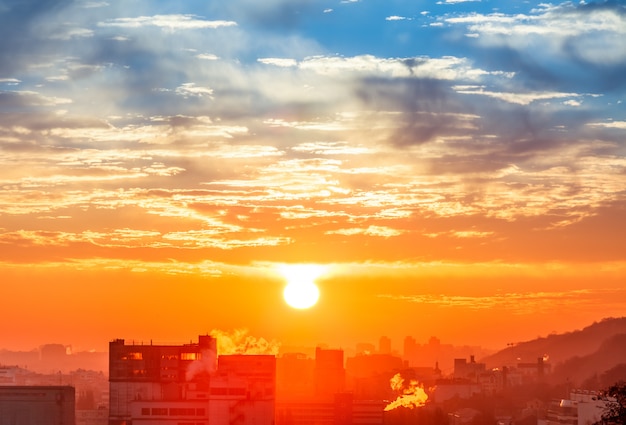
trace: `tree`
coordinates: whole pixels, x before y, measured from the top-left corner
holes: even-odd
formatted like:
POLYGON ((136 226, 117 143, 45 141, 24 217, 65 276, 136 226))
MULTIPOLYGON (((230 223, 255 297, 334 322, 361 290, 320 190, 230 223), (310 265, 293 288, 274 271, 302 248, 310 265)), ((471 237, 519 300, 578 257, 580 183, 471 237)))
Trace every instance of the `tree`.
POLYGON ((619 424, 626 425, 626 381, 620 381, 608 387, 608 389, 603 392, 603 396, 607 398, 607 404, 601 417, 601 419, 597 424, 619 424))

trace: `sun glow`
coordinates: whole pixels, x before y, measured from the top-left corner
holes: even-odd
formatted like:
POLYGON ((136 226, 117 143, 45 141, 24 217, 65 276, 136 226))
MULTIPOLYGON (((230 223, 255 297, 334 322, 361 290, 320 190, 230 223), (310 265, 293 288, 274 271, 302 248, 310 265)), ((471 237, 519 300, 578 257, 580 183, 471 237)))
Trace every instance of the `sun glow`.
POLYGON ((287 304, 294 308, 301 309, 309 308, 316 304, 319 298, 319 290, 315 283, 316 279, 325 272, 325 267, 317 265, 310 265, 284 265, 280 267, 280 273, 285 277, 287 284, 282 293, 287 304))

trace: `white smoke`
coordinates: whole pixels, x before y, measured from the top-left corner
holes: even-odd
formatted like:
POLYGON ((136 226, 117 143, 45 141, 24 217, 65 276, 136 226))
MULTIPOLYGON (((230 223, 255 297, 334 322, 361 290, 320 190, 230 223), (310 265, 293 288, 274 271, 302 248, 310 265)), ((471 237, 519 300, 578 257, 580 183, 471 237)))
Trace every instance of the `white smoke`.
POLYGON ((384 410, 387 411, 395 409, 399 407, 404 407, 412 409, 415 407, 419 407, 424 406, 428 398, 428 396, 424 390, 422 385, 415 380, 411 380, 408 385, 405 385, 405 381, 399 372, 390 379, 391 388, 395 391, 399 393, 397 399, 387 405, 384 410))
POLYGON ((237 329, 231 332, 219 330, 212 330, 209 335, 216 340, 217 352, 209 349, 201 351, 199 358, 189 364, 186 371, 186 378, 188 382, 200 374, 211 374, 216 371, 218 355, 242 354, 256 355, 260 354, 277 355, 281 344, 273 340, 269 342, 263 338, 259 338, 249 335, 247 329, 237 329))
POLYGON ((279 355, 280 344, 274 340, 268 341, 263 338, 259 338, 249 335, 247 329, 237 329, 231 332, 219 330, 214 330, 210 332, 211 336, 217 340, 217 351, 219 355, 240 354, 256 354, 279 355))
POLYGON ((208 349, 200 351, 200 358, 193 361, 188 365, 186 372, 186 380, 189 381, 193 379, 196 376, 203 373, 211 374, 216 371, 217 363, 217 353, 213 350, 208 349))

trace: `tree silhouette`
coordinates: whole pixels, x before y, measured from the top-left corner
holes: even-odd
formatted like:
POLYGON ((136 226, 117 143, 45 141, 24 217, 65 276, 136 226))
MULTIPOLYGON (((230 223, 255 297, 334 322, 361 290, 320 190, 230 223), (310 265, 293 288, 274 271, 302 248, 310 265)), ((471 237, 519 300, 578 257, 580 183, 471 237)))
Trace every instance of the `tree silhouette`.
POLYGON ((595 424, 626 424, 626 381, 620 381, 610 386, 602 395, 609 399, 600 420, 595 424))

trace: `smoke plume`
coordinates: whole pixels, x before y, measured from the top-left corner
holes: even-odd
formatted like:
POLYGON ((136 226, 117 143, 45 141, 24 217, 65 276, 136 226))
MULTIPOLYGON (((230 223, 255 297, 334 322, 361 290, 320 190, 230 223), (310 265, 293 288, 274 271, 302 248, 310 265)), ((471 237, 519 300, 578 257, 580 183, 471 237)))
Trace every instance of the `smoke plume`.
POLYGON ((424 390, 422 385, 415 380, 411 380, 408 385, 405 385, 405 381, 399 372, 390 379, 391 388, 399 394, 397 399, 387 405, 384 410, 387 411, 395 409, 399 407, 404 407, 412 409, 415 407, 419 407, 424 406, 428 398, 428 396, 424 390))
POLYGON ((247 329, 237 329, 231 332, 219 330, 212 330, 209 335, 216 341, 217 352, 209 349, 200 351, 200 357, 189 364, 186 371, 186 379, 190 381, 200 374, 211 374, 215 372, 217 364, 217 355, 246 354, 252 355, 259 354, 278 355, 280 344, 274 340, 268 341, 263 338, 259 338, 249 335, 247 329))
POLYGON ((279 351, 280 345, 277 341, 272 340, 268 341, 263 338, 259 338, 249 335, 247 329, 237 329, 231 332, 219 330, 212 330, 209 334, 217 340, 217 351, 219 355, 240 354, 260 354, 277 355, 279 351))
POLYGON ((216 366, 217 353, 212 350, 202 350, 200 354, 200 358, 190 363, 187 368, 186 373, 186 377, 187 381, 191 381, 197 375, 205 373, 211 374, 215 372, 216 366))

